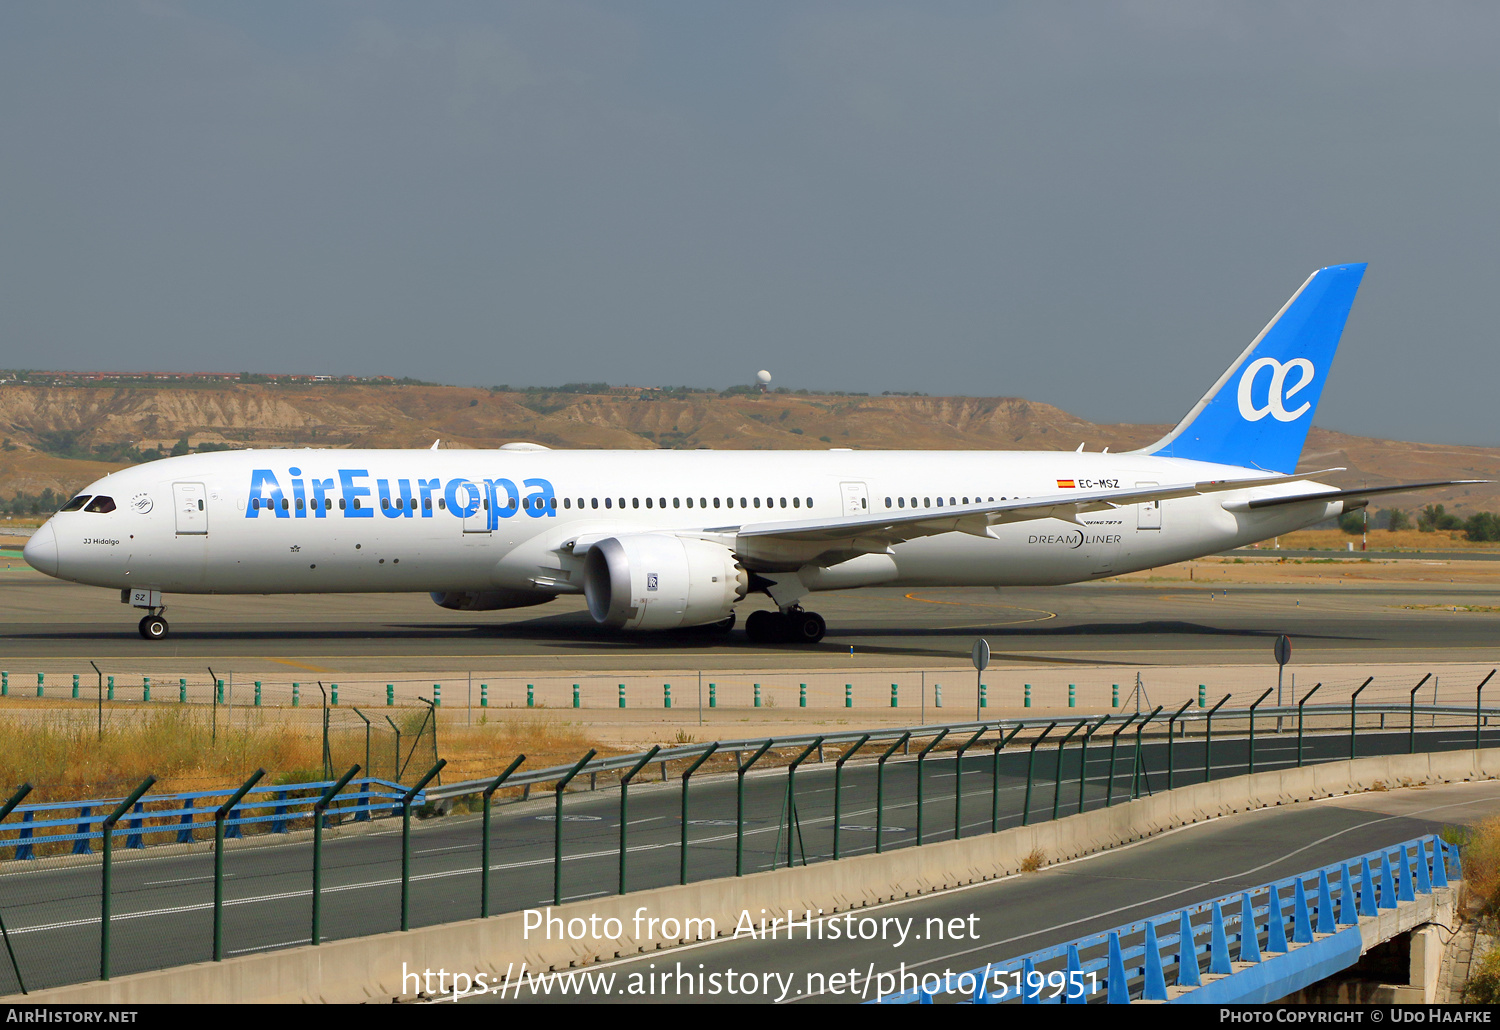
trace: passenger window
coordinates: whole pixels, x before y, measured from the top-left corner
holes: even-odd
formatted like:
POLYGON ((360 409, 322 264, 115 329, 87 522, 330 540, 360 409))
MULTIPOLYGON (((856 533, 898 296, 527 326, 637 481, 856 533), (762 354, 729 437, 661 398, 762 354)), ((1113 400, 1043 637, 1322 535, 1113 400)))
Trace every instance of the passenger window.
MULTIPOLYGON (((289 501, 284 497, 281 502, 281 507, 284 512, 290 509, 289 501)), ((200 499, 198 503, 199 510, 203 510, 203 503, 200 499)))
POLYGON ((754 507, 759 509, 761 502, 758 496, 753 499, 754 507))
POLYGON ((389 510, 389 503, 387 498, 381 497, 381 506, 382 510, 389 510))
POLYGON ((659 498, 659 507, 665 508, 667 503, 665 498, 659 498))
POLYGON ((599 503, 597 498, 593 498, 591 502, 591 507, 595 509, 599 508, 599 503))
POLYGON ((930 498, 923 498, 924 505, 923 503, 924 508, 928 508, 932 507, 930 498))
POLYGON ((692 498, 688 497, 686 500, 686 505, 689 509, 694 507, 694 503, 692 498))
POLYGON ((571 498, 564 498, 564 509, 571 508, 571 498))
POLYGON ((885 500, 885 504, 887 508, 891 508, 893 506, 893 502, 891 497, 887 496, 885 500))
POLYGON ((521 503, 522 508, 529 510, 530 508, 530 498, 525 498, 521 503))
POLYGON ((673 500, 673 505, 674 509, 681 507, 680 498, 674 497, 673 500))
POLYGON ((949 501, 949 506, 955 505, 957 502, 954 497, 950 496, 949 501))
POLYGON ((967 505, 969 502, 969 498, 965 495, 962 500, 963 504, 967 505))
POLYGON ((612 499, 607 497, 605 500, 605 506, 607 509, 612 507, 612 499))
POLYGON ((640 508, 639 498, 632 498, 632 508, 640 508))
POLYGON ((707 507, 707 499, 700 497, 699 502, 699 506, 705 508, 707 507))
POLYGON ((898 498, 898 507, 905 508, 906 504, 906 501, 904 497, 900 497, 902 498, 898 498))
POLYGON ((300 511, 304 510, 304 500, 301 498, 297 498, 295 504, 296 510, 300 511))
POLYGON ((748 503, 747 498, 741 497, 738 505, 742 508, 748 507, 748 503))
POLYGON ((432 507, 432 503, 431 498, 424 498, 422 504, 423 502, 423 510, 430 511, 432 507))
MULTIPOLYGON (((800 507, 800 497, 793 497, 792 502, 794 508, 800 507)), ((785 500, 783 498, 783 505, 785 504, 785 500)))
POLYGON ((60 509, 61 512, 69 512, 79 510, 86 504, 89 499, 89 495, 79 495, 68 502, 65 506, 60 509))
MULTIPOLYGON (((203 500, 199 498, 197 505, 199 511, 203 511, 205 508, 205 504, 203 500)), ((108 510, 113 510, 113 504, 112 500, 105 498, 106 501, 108 501, 110 506, 108 510)), ((285 507, 285 500, 282 505, 285 507)))
POLYGON ((549 506, 551 510, 557 510, 557 499, 553 497, 549 499, 549 506))
POLYGON ((346 500, 343 498, 339 498, 339 506, 340 510, 346 510, 346 500))
POLYGON ((625 499, 621 497, 618 501, 618 508, 624 509, 626 505, 625 499))
POLYGON ((787 499, 783 496, 780 500, 780 507, 785 508, 787 507, 787 499))
POLYGON ((713 500, 713 507, 717 509, 720 507, 720 498, 716 497, 713 500))
MULTIPOLYGON (((446 503, 445 498, 438 498, 438 506, 439 510, 446 510, 446 503)), ((358 507, 358 501, 356 498, 355 503, 355 507, 358 507)))
POLYGON ((114 511, 116 507, 115 503, 111 497, 104 495, 99 495, 94 497, 85 509, 86 512, 95 513, 108 513, 114 511))

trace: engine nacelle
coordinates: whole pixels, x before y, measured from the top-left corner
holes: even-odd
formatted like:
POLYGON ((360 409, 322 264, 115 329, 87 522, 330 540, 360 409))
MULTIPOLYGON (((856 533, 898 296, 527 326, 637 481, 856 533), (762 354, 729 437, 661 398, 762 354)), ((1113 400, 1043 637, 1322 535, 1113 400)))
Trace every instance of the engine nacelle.
POLYGON ((554 594, 536 591, 526 591, 507 589, 495 589, 480 591, 434 591, 429 594, 435 604, 450 610, 474 612, 526 607, 543 604, 554 599, 554 594))
POLYGON ((584 564, 584 591, 592 617, 604 626, 629 630, 663 630, 709 624, 723 620, 731 614, 735 603, 747 595, 748 575, 727 548, 717 544, 662 534, 637 534, 602 539, 588 550, 584 564))

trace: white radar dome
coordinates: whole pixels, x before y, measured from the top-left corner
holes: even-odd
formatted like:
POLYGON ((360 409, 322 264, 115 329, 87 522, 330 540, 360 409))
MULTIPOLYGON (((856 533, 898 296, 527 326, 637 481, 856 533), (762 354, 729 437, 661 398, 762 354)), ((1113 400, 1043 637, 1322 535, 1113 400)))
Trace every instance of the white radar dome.
POLYGON ((762 384, 769 384, 772 378, 771 373, 764 370, 762 370, 757 373, 757 380, 762 384))

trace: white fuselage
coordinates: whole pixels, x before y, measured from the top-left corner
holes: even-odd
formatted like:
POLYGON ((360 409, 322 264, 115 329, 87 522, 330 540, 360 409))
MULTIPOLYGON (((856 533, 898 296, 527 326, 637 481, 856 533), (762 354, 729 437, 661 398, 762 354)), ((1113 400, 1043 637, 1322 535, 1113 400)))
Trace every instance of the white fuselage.
MULTIPOLYGON (((112 512, 59 511, 39 533, 56 537, 52 568, 45 539, 28 548, 28 558, 51 575, 89 585, 180 593, 430 592, 504 590, 535 599, 580 591, 575 564, 560 548, 570 540, 627 533, 730 533, 740 526, 807 519, 911 512, 1083 489, 1108 489, 1257 476, 1257 470, 1134 454, 995 452, 578 451, 500 450, 281 450, 221 452, 164 459, 105 476, 82 493, 112 498, 112 512)), ((1045 519, 995 526, 989 538, 958 532, 927 536, 800 574, 807 591, 878 585, 1010 586, 1073 583, 1167 564, 1271 537, 1339 513, 1339 504, 1316 500, 1255 511, 1230 511, 1225 505, 1310 489, 1305 482, 1121 506, 1080 516, 1079 523, 1045 519)))

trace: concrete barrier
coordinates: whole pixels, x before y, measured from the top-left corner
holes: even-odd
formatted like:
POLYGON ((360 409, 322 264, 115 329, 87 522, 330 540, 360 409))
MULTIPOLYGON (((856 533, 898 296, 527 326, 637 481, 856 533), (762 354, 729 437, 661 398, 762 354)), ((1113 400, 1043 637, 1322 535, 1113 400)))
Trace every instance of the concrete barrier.
POLYGON ((403 974, 438 968, 503 979, 508 965, 536 972, 569 968, 734 932, 743 914, 841 912, 1019 873, 1032 855, 1040 854, 1043 865, 1078 857, 1215 817, 1372 789, 1500 777, 1500 750, 1375 757, 1267 772, 1189 786, 1059 820, 881 854, 576 902, 548 910, 557 919, 618 919, 623 932, 614 940, 546 940, 526 931, 524 912, 250 955, 46 990, 1 1001, 70 1004, 297 1002, 357 1002, 412 997, 426 986, 403 974), (640 932, 635 917, 642 909, 647 917, 678 919, 677 934, 640 932))

